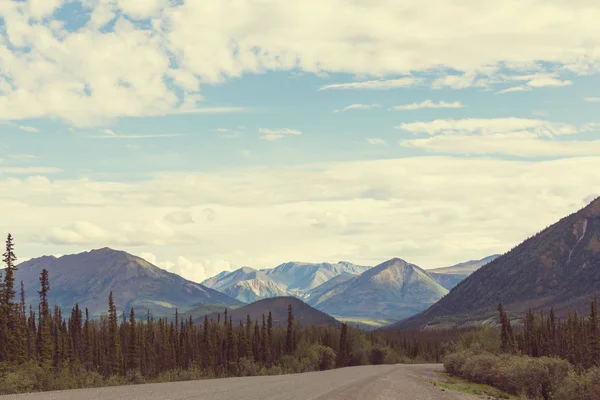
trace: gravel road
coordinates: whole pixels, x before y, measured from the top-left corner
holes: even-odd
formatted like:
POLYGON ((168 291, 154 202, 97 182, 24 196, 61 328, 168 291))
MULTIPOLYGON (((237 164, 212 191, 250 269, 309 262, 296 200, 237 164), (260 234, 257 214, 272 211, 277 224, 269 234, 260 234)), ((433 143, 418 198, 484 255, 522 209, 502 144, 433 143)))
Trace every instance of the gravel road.
POLYGON ((0 396, 1 400, 232 400, 454 400, 476 399, 476 397, 463 393, 436 388, 428 379, 434 376, 434 372, 443 370, 441 365, 427 365, 396 365, 366 366, 338 369, 329 371, 277 376, 234 378, 128 386, 16 395, 0 396))

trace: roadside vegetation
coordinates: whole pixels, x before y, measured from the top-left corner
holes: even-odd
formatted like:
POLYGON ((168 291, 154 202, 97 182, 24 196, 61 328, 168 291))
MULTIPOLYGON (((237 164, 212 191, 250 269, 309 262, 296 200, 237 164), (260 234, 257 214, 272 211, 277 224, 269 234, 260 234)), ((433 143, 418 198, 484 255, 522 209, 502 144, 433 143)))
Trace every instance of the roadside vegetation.
POLYGON ((9 234, 3 259, 5 266, 0 283, 0 394, 5 394, 157 382, 166 382, 224 377, 270 375, 326 370, 341 367, 374 364, 441 362, 446 346, 444 342, 458 338, 459 332, 426 332, 414 331, 392 332, 366 332, 351 328, 343 323, 339 325, 303 326, 294 321, 294 309, 289 305, 287 324, 275 327, 270 313, 252 321, 249 317, 235 322, 227 310, 199 324, 191 318, 183 318, 177 313, 171 318, 153 318, 150 314, 139 316, 132 310, 118 313, 111 293, 107 300, 107 313, 97 319, 90 318, 88 312, 77 305, 67 314, 57 306, 51 307, 47 299, 52 286, 49 272, 43 269, 40 275, 39 300, 37 307, 27 307, 22 283, 19 302, 15 282, 16 261, 13 239, 9 234))
POLYGON ((581 317, 574 313, 570 313, 567 321, 557 321, 551 309, 550 315, 527 313, 522 331, 513 332, 510 322, 500 304, 499 308, 500 329, 489 328, 464 334, 452 346, 444 358, 444 365, 448 373, 475 382, 492 386, 513 395, 528 399, 563 400, 589 400, 600 399, 600 344, 597 302, 593 301, 590 307, 590 316, 581 317))

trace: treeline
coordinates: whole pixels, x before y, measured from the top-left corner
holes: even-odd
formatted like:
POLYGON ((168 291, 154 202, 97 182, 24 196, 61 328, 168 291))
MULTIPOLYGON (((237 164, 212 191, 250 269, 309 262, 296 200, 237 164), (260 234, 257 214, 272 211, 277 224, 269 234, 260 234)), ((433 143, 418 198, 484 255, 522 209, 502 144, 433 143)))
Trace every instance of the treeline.
POLYGON ((576 312, 569 311, 567 319, 563 320, 557 319, 552 308, 546 316, 543 311, 537 314, 529 311, 525 316, 522 330, 513 335, 509 317, 500 304, 498 308, 502 335, 501 340, 503 351, 509 353, 518 353, 534 357, 553 356, 568 360, 573 365, 582 367, 587 369, 600 364, 600 329, 597 299, 594 299, 591 303, 588 317, 580 315, 576 312))
POLYGON ((461 336, 444 357, 444 364, 448 372, 475 382, 491 385, 514 395, 529 399, 562 400, 600 400, 600 334, 597 301, 593 300, 590 305, 590 316, 584 317, 570 311, 566 320, 557 320, 552 309, 548 314, 528 312, 525 316, 523 326, 514 331, 509 319, 501 304, 498 308, 500 327, 496 329, 484 329, 461 336))
POLYGON ((274 327, 271 312, 254 321, 249 316, 243 321, 233 321, 226 309, 215 319, 205 318, 200 325, 190 317, 184 318, 176 311, 173 318, 155 318, 149 313, 140 317, 132 310, 118 313, 111 293, 107 301, 107 312, 98 319, 90 319, 88 310, 76 305, 66 316, 58 306, 50 307, 48 297, 51 287, 48 271, 40 271, 39 307, 26 310, 25 293, 21 282, 20 301, 16 301, 15 280, 16 262, 13 239, 9 234, 3 259, 5 266, 0 292, 0 394, 19 392, 65 389, 120 384, 304 372, 356 365, 408 362, 440 362, 448 342, 457 336, 457 332, 364 332, 341 324, 337 326, 302 326, 294 321, 294 310, 290 304, 286 326, 274 327))

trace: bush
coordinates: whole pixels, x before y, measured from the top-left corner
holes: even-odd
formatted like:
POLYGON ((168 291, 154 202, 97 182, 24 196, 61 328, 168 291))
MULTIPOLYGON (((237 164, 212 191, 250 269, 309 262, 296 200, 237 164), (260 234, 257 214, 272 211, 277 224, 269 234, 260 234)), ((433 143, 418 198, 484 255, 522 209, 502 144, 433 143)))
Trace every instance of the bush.
POLYGON ((387 356, 388 354, 388 348, 384 346, 377 344, 372 347, 370 360, 371 358, 371 364, 376 365, 384 364, 387 356))
POLYGON ((476 382, 493 386, 511 394, 534 398, 551 399, 555 387, 573 374, 573 367, 568 361, 553 357, 544 357, 536 358, 527 356, 505 355, 498 356, 486 352, 478 354, 465 350, 446 355, 443 363, 448 373, 476 382))
POLYGON ((554 387, 554 393, 553 400, 595 400, 600 399, 600 368, 596 367, 580 374, 578 374, 573 371, 571 371, 565 379, 554 387))
POLYGON ((244 376, 242 377, 251 376, 256 376, 258 371, 257 372, 257 367, 253 360, 246 358, 240 358, 238 362, 238 370, 239 376, 244 376))

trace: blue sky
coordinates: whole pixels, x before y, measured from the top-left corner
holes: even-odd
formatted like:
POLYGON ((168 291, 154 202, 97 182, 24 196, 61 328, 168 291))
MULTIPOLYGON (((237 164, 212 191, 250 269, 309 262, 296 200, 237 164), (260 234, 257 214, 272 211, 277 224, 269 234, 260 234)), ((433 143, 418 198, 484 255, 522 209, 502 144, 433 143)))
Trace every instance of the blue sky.
POLYGON ((21 258, 70 253, 106 246, 124 249, 194 280, 244 265, 267 267, 290 260, 377 263, 396 256, 430 269, 503 251, 600 194, 600 118, 599 5, 582 0, 569 3, 535 0, 520 2, 467 1, 458 6, 448 2, 357 1, 301 2, 122 0, 31 0, 0 3, 0 206, 9 213, 0 221, 0 229, 15 234, 21 258))

